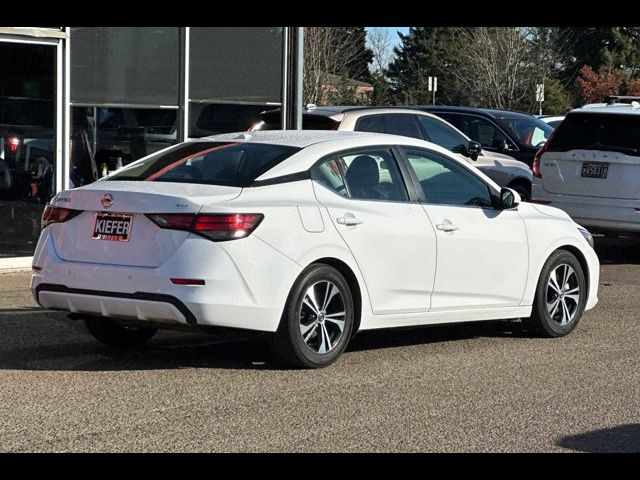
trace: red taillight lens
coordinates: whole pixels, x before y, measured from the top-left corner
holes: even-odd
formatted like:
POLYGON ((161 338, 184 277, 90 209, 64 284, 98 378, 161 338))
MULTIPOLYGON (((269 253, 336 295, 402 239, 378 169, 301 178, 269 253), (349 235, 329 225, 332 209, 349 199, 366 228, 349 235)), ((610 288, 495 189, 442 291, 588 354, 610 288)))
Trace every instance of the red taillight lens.
POLYGON ((539 149, 534 158, 532 166, 532 171, 534 176, 538 178, 542 178, 540 166, 541 156, 546 152, 550 145, 555 134, 556 130, 554 130, 549 137, 543 146, 539 149))
POLYGON ((19 138, 15 137, 9 137, 8 139, 7 137, 7 142, 8 148, 11 153, 15 153, 17 150, 20 144, 20 142, 19 138))
POLYGON ((190 231, 193 224, 195 215, 191 214, 148 214, 147 217, 149 218, 160 227, 169 229, 184 230, 190 231))
POLYGON ((41 228, 43 229, 49 225, 55 223, 62 223, 67 221, 73 218, 81 213, 81 210, 76 210, 59 207, 54 207, 50 205, 47 205, 44 210, 41 219, 41 228))
POLYGON ((148 214, 147 216, 161 228, 173 229, 191 231, 214 241, 223 241, 244 238, 251 234, 260 223, 265 216, 261 214, 196 214, 187 215, 181 214, 148 214))

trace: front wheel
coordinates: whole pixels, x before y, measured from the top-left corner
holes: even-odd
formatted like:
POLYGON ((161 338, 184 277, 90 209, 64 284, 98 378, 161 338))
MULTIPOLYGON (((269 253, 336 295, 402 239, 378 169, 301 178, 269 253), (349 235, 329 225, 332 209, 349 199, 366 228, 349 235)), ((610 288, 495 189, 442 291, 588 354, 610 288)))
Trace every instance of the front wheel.
POLYGON ((108 318, 86 318, 85 325, 89 333, 99 342, 109 347, 119 349, 131 349, 140 347, 148 342, 157 332, 157 328, 147 327, 130 327, 119 324, 108 318))
POLYGON ((527 185, 523 183, 516 183, 507 187, 510 188, 517 192, 521 198, 522 202, 529 202, 531 198, 531 185, 527 185))
POLYGON ((335 362, 345 349, 350 338, 354 320, 354 306, 351 291, 343 276, 335 268, 322 264, 313 264, 303 271, 290 292, 278 330, 272 337, 272 347, 279 358, 287 365, 304 368, 318 368, 327 366, 335 362))
POLYGON ((531 317, 525 321, 533 331, 541 336, 552 337, 558 337, 566 335, 574 330, 584 310, 588 294, 585 277, 581 264, 573 254, 564 250, 558 250, 552 254, 543 267, 538 283, 531 317))

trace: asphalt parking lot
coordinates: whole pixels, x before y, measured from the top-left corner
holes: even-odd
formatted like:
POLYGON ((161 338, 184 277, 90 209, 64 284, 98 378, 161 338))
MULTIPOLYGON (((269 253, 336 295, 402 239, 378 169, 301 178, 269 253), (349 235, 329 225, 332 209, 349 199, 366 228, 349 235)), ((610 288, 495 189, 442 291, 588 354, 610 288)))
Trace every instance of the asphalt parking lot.
POLYGON ((209 336, 161 331, 142 352, 123 355, 109 354, 92 340, 81 325, 60 314, 38 311, 28 292, 29 274, 2 274, 0 283, 0 451, 374 451, 473 451, 552 451, 619 452, 640 451, 640 323, 640 240, 597 238, 597 249, 603 264, 598 307, 584 316, 573 335, 560 339, 531 339, 518 323, 497 322, 361 333, 335 366, 317 371, 280 370, 261 338, 250 336, 209 336))

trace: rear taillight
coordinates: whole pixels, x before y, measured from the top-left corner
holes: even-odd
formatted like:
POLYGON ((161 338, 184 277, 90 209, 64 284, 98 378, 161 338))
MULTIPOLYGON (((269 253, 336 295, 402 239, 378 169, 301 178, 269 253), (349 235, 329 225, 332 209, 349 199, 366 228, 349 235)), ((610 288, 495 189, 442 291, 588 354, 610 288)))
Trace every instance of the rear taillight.
POLYGON ((543 146, 539 149, 534 158, 532 166, 533 177, 534 176, 538 178, 542 178, 540 166, 541 157, 547 150, 550 145, 553 138, 555 134, 556 130, 554 130, 549 137, 543 146))
POLYGON ((44 210, 41 219, 41 228, 43 229, 49 225, 55 223, 63 223, 69 220, 82 213, 82 211, 47 205, 44 210))
POLYGON ((20 139, 17 137, 10 137, 8 138, 7 139, 7 144, 8 148, 11 153, 16 153, 20 144, 20 139))
POLYGON ((214 241, 223 241, 244 238, 250 235, 260 223, 265 216, 260 214, 151 214, 147 214, 147 217, 162 228, 190 231, 214 241))

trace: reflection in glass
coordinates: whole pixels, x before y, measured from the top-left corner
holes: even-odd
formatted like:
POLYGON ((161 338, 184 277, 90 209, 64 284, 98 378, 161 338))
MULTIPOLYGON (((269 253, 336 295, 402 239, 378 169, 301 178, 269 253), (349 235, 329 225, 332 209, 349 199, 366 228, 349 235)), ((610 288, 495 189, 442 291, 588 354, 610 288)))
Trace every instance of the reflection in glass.
POLYGON ((0 142, 0 257, 32 256, 40 231, 40 217, 44 206, 55 193, 55 74, 55 46, 12 43, 0 43, 0 142))

